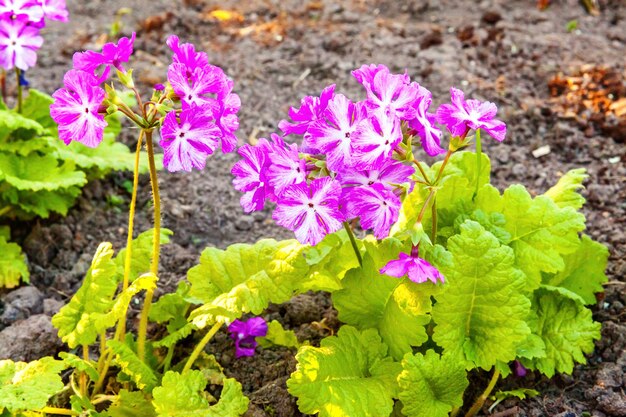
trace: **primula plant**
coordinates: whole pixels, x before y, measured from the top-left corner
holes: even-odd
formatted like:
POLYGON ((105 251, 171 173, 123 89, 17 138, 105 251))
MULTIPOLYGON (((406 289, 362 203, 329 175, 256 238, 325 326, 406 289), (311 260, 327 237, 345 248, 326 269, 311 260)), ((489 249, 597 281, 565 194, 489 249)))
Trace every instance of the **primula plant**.
MULTIPOLYGON (((57 138, 68 136, 63 129, 59 129, 50 116, 49 108, 53 101, 51 97, 35 89, 28 89, 28 95, 24 98, 24 90, 28 85, 25 73, 36 65, 37 51, 42 45, 44 39, 38 34, 48 20, 67 22, 68 16, 64 0, 27 1, 23 0, 0 0, 0 56, 2 95, 0 102, 0 219, 31 219, 35 217, 47 218, 54 213, 65 215, 88 180, 98 178, 114 170, 132 170, 134 157, 126 146, 114 140, 122 128, 115 115, 107 117, 108 125, 103 134, 103 144, 97 149, 91 149, 80 144, 73 145, 67 149, 57 138), (15 74, 16 95, 14 108, 9 108, 6 102, 14 97, 7 97, 5 78, 8 72, 15 74)), ((10 230, 4 225, 0 234, 0 252, 3 258, 0 264, 0 287, 14 287, 29 277, 25 259, 18 245, 10 242, 10 230)), ((95 107, 90 115, 97 115, 99 110, 95 107)), ((144 163, 143 170, 148 170, 144 163)))
MULTIPOLYGON (((579 211, 585 199, 577 193, 587 175, 581 169, 568 172, 545 194, 533 197, 521 184, 501 191, 490 185, 490 160, 481 150, 481 133, 502 143, 507 135, 494 103, 465 98, 461 90, 451 89, 451 101, 430 112, 431 93, 404 74, 393 74, 383 65, 365 65, 352 73, 365 89, 367 99, 355 102, 327 86, 318 97, 305 97, 278 126, 283 133, 239 148, 242 159, 233 166, 234 187, 244 193, 240 201, 246 213, 271 206, 276 223, 294 232, 296 239, 233 245, 224 250, 207 248, 176 290, 152 302, 158 284, 160 248, 173 233, 160 227, 161 211, 153 135, 158 130, 166 168, 173 172, 204 168, 208 157, 220 147, 225 153, 235 150, 240 102, 223 70, 209 63, 207 55, 172 35, 167 42, 173 54, 166 81, 156 85, 145 102, 127 64, 135 36, 95 51, 79 52, 50 108, 63 142, 102 146, 108 116, 121 115, 138 129, 126 248, 115 253, 111 243, 100 244, 81 288, 52 320, 70 351, 29 363, 0 361, 0 403, 5 415, 146 416, 240 416, 249 405, 238 381, 226 377, 216 358, 205 350, 214 335, 227 325, 236 358, 254 355, 257 349, 280 345, 297 349, 297 367, 286 384, 302 412, 326 417, 449 416, 478 414, 501 377, 533 371, 547 375, 572 372, 575 363, 583 363, 600 333, 588 307, 602 288, 608 251, 582 233, 586 221, 579 211), (343 327, 314 347, 275 321, 267 323, 260 316, 270 304, 281 304, 306 291, 328 291, 343 327), (135 235, 133 225, 142 147, 146 146, 154 213, 154 229, 135 235), (477 399, 466 393, 470 374, 490 373, 490 381, 477 399), (137 328, 126 328, 129 302, 145 292, 137 328), (150 322, 160 328, 153 339, 147 337, 150 322), (136 104, 125 102, 122 89, 131 93, 136 104)), ((531 395, 532 389, 496 393, 497 402, 509 395, 531 395)))

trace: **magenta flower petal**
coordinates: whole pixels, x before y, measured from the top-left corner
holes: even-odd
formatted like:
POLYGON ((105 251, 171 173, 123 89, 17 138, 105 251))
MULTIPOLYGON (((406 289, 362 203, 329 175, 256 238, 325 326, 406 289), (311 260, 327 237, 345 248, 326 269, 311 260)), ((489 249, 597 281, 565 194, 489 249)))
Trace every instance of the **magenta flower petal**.
POLYGON ((377 184, 381 184, 390 190, 394 190, 396 186, 411 182, 410 177, 414 174, 415 170, 412 166, 407 165, 391 159, 384 162, 378 169, 361 171, 353 169, 350 169, 340 172, 337 177, 343 187, 350 187, 365 186, 377 184))
POLYGON ((267 335, 268 327, 264 319, 260 317, 253 317, 246 321, 236 320, 231 323, 228 327, 228 332, 230 333, 230 337, 235 341, 236 355, 237 359, 244 356, 253 356, 257 345, 255 338, 258 337, 263 337, 267 335))
POLYGON ((282 131, 284 135, 294 134, 301 135, 305 134, 311 124, 322 117, 329 101, 334 97, 334 93, 335 85, 334 84, 325 88, 319 97, 307 96, 301 99, 300 108, 291 107, 289 114, 294 123, 284 120, 279 123, 279 127, 282 131))
POLYGON ((125 70, 122 64, 128 62, 129 58, 133 51, 133 46, 136 34, 133 32, 131 38, 124 37, 120 38, 117 44, 111 43, 106 43, 103 47, 100 53, 94 51, 76 52, 73 57, 74 68, 89 72, 98 78, 98 85, 107 79, 112 66, 125 73, 125 70), (99 77, 96 72, 102 66, 106 66, 99 77))
POLYGON ((187 68, 184 64, 178 63, 174 63, 169 66, 168 73, 168 79, 174 91, 182 101, 183 107, 194 105, 200 106, 205 105, 211 105, 214 115, 219 115, 221 108, 217 96, 223 92, 227 78, 221 69, 215 66, 210 65, 200 68, 196 68, 193 72, 191 77, 187 77, 187 68))
POLYGON ((98 113, 99 108, 105 97, 105 91, 97 86, 95 78, 89 73, 78 70, 69 70, 64 77, 65 87, 56 91, 52 96, 54 100, 50 107, 50 115, 59 126, 59 136, 67 146, 72 141, 78 141, 89 147, 97 147, 103 139, 104 128, 107 124, 103 115, 98 113))
POLYGON ((266 139, 261 139, 258 144, 254 146, 247 144, 239 148, 238 153, 244 158, 233 165, 231 172, 235 177, 233 181, 234 188, 245 193, 241 198, 240 202, 245 212, 249 213, 253 211, 262 210, 266 199, 270 198, 273 193, 266 176, 267 172, 267 166, 269 162, 268 157, 270 146, 266 139))
POLYGON ((40 3, 36 0, 0 0, 0 16, 1 20, 12 20, 18 18, 25 18, 26 21, 34 23, 40 22, 44 17, 44 11, 40 3))
POLYGON ((65 0, 40 0, 41 8, 43 9, 44 17, 47 19, 55 21, 67 22, 69 19, 69 13, 67 9, 65 0))
POLYGON ((8 70, 15 67, 24 71, 36 64, 37 57, 36 52, 43 43, 43 39, 39 34, 39 30, 29 25, 29 21, 24 17, 20 17, 15 19, 5 18, 0 19, 0 66, 8 70))
POLYGON ((339 230, 342 226, 343 217, 338 208, 338 200, 341 194, 341 188, 339 182, 329 177, 314 179, 310 185, 304 183, 293 185, 285 189, 277 203, 273 216, 274 220, 280 225, 294 232, 299 243, 315 245, 321 241, 325 235, 339 230))
POLYGON ((430 91, 420 86, 419 93, 414 105, 416 111, 414 119, 409 122, 409 127, 416 131, 421 140, 422 146, 426 153, 430 156, 434 156, 447 152, 440 146, 441 140, 442 132, 435 124, 436 118, 434 114, 428 113, 428 109, 432 101, 432 95, 430 91))
POLYGON ((274 134, 272 138, 274 142, 269 158, 271 162, 268 169, 267 176, 270 184, 274 189, 275 194, 278 196, 289 186, 305 182, 307 177, 306 165, 306 161, 299 157, 298 149, 296 144, 286 145, 281 137, 274 134))
POLYGON ((239 96, 229 91, 226 95, 218 100, 220 105, 218 113, 217 112, 216 122, 222 133, 222 152, 227 153, 231 152, 237 147, 237 139, 235 132, 239 127, 239 120, 237 114, 241 106, 241 102, 239 96))
POLYGON ((469 129, 483 129, 495 139, 500 142, 504 140, 506 133, 506 126, 504 122, 496 119, 497 108, 495 104, 490 102, 481 102, 477 100, 470 99, 466 101, 463 92, 455 88, 451 88, 451 104, 442 104, 437 111, 436 116, 438 122, 446 126, 452 135, 457 136, 461 136, 469 129))
POLYGON ((174 63, 179 63, 185 66, 187 73, 187 77, 189 78, 197 68, 202 68, 209 65, 208 55, 204 52, 197 52, 194 45, 190 43, 179 44, 179 38, 172 34, 167 40, 167 44, 174 53, 172 59, 174 63))
POLYGON ((200 170, 204 168, 207 157, 213 153, 218 146, 221 135, 221 131, 214 122, 210 107, 193 106, 187 109, 182 110, 178 120, 176 111, 171 111, 165 116, 161 130, 161 139, 160 144, 164 151, 163 165, 171 172, 175 172, 183 170, 189 172, 194 168, 200 170))
POLYGON ((404 253, 399 253, 399 259, 390 261, 379 271, 383 274, 399 278, 403 278, 406 274, 410 280, 417 283, 423 283, 429 280, 434 283, 438 281, 444 282, 444 277, 437 269, 424 259, 408 255, 404 253))
POLYGON ((356 169, 379 169, 386 161, 391 159, 393 151, 398 144, 402 139, 402 133, 400 121, 394 114, 386 114, 379 110, 376 110, 369 119, 359 124, 353 135, 352 145, 355 151, 353 158, 353 164, 356 169))
POLYGON ((343 196, 346 203, 346 218, 349 219, 359 217, 362 229, 372 229, 377 239, 382 239, 388 236, 391 226, 397 221, 401 203, 400 199, 391 191, 381 184, 374 184, 370 186, 365 186, 348 189, 343 196))

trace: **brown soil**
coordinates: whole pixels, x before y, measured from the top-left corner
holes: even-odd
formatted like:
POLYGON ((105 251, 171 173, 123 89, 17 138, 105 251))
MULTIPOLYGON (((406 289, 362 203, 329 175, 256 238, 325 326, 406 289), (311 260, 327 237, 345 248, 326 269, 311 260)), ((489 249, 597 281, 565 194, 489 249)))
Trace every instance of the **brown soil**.
MULTIPOLYGON (((625 274, 626 270, 626 186, 626 147, 619 139, 560 116, 550 98, 549 81, 558 73, 574 73, 585 64, 604 65, 623 74, 626 54, 626 4, 619 0, 603 0, 600 16, 590 16, 576 0, 554 0, 547 10, 539 11, 532 0, 490 0, 396 1, 388 0, 302 1, 252 0, 248 2, 187 0, 136 0, 132 14, 124 18, 123 34, 138 31, 133 66, 145 88, 164 79, 170 55, 164 41, 171 32, 209 52, 212 63, 223 67, 235 81, 235 90, 242 98, 240 144, 272 133, 291 105, 297 105, 301 96, 318 94, 328 83, 337 83, 338 90, 354 98, 364 94, 349 72, 365 63, 384 63, 396 72, 405 71, 433 92, 436 105, 447 100, 449 86, 461 87, 469 96, 495 101, 510 129, 506 142, 485 144, 494 164, 494 183, 501 188, 519 181, 536 194, 545 191, 564 171, 581 166, 589 170, 584 212, 588 219, 588 233, 611 249, 606 292, 593 312, 602 325, 602 337, 587 365, 576 367, 573 376, 558 376, 550 380, 530 375, 522 380, 505 380, 500 387, 523 386, 538 389, 542 395, 528 401, 507 400, 494 410, 502 415, 537 416, 626 416, 626 354, 625 274), (220 23, 209 15, 216 8, 238 11, 238 18, 220 23), (548 144, 551 153, 535 159, 531 151, 548 144), (575 19, 578 27, 570 33, 565 27, 575 19)), ((118 195, 129 201, 122 185, 128 174, 115 174, 106 180, 90 183, 68 216, 13 226, 14 239, 24 244, 32 273, 32 284, 41 291, 0 295, 0 357, 34 359, 60 348, 45 316, 53 313, 75 291, 99 242, 111 241, 117 249, 125 245, 126 204, 116 208, 107 203, 107 196, 118 195), (20 342, 27 348, 6 347, 20 342)), ((237 154, 214 156, 203 172, 161 175, 165 227, 176 231, 171 244, 164 249, 160 286, 172 289, 206 246, 225 247, 234 242, 253 242, 262 237, 288 238, 291 234, 273 224, 269 210, 246 216, 239 207, 239 193, 232 188, 230 170, 237 154)), ((68 0, 72 19, 69 25, 55 24, 46 29, 38 66, 28 74, 32 86, 51 93, 59 87, 75 50, 95 47, 110 27, 115 11, 129 3, 121 0, 97 0, 79 3, 68 0)), ((300 416, 294 400, 286 391, 285 381, 294 369, 294 352, 287 349, 262 350, 253 358, 234 359, 233 347, 223 332, 209 345, 228 374, 241 381, 252 402, 248 416, 300 416)), ((270 307, 265 318, 280 320, 302 338, 317 341, 326 334, 313 324, 324 318, 332 328, 339 323, 326 295, 301 295, 285 305, 270 307)), ((150 228, 149 180, 142 178, 136 230, 150 228)))

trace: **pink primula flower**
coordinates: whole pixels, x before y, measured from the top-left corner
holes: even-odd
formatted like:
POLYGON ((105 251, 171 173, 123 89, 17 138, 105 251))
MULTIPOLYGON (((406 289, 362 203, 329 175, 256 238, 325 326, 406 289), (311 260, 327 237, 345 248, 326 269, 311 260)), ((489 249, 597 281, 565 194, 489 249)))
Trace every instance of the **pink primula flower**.
POLYGON ((429 280, 435 284, 439 281, 444 282, 444 276, 432 265, 424 259, 404 253, 399 253, 399 259, 390 261, 379 271, 383 274, 399 278, 401 278, 407 275, 410 280, 417 283, 423 283, 429 280))
POLYGON ((50 115, 59 126, 59 136, 67 146, 73 141, 77 141, 89 147, 96 148, 103 139, 103 133, 107 123, 99 112, 99 108, 105 97, 105 91, 97 85, 95 77, 86 72, 78 70, 69 70, 64 77, 65 87, 56 91, 52 96, 54 100, 50 107, 50 115))
POLYGON ((204 67, 209 65, 208 55, 204 52, 197 52, 194 45, 190 43, 179 44, 179 40, 178 36, 172 35, 166 41, 167 44, 174 53, 172 58, 172 62, 182 64, 186 69, 187 78, 191 77, 195 69, 204 67))
POLYGON ((40 5, 43 10, 44 16, 47 19, 55 21, 67 22, 69 19, 69 13, 67 9, 65 0, 40 0, 40 5))
POLYGON ((25 71, 36 64, 37 59, 36 50, 40 48, 43 43, 43 39, 39 34, 39 30, 31 26, 26 18, 22 17, 14 19, 0 19, 0 66, 8 70, 15 68, 25 71))
POLYGON ((221 135, 220 129, 214 122, 210 107, 193 106, 182 111, 178 118, 175 110, 171 111, 165 116, 161 130, 161 139, 160 144, 164 150, 164 157, 163 164, 170 172, 183 171, 189 172, 194 168, 201 170, 205 167, 207 157, 212 154, 219 145, 219 139, 221 135))
POLYGON ((423 149, 430 156, 434 156, 447 152, 440 146, 442 133, 435 123, 436 119, 435 114, 429 113, 428 110, 432 101, 432 95, 430 91, 420 86, 418 95, 414 105, 415 111, 415 118, 409 121, 409 127, 414 130, 420 138, 423 149))
POLYGON ((352 158, 353 166, 357 169, 379 169, 387 161, 391 159, 393 151, 398 144, 402 141, 402 133, 400 121, 396 116, 387 114, 380 110, 377 110, 365 121, 359 124, 353 135, 352 146, 355 152, 352 158))
POLYGON ((24 17, 28 22, 35 23, 40 22, 44 17, 44 11, 38 0, 0 0, 0 18, 14 19, 24 17))
POLYGON ((323 117, 324 112, 329 102, 334 96, 335 85, 333 84, 324 89, 319 97, 307 96, 301 99, 300 108, 291 107, 288 114, 294 123, 285 120, 279 121, 279 127, 285 135, 293 134, 302 135, 306 133, 310 125, 319 119, 323 117))
POLYGON ((270 155, 271 164, 268 169, 267 175, 270 184, 274 189, 277 197, 289 186, 305 182, 307 178, 306 161, 300 158, 297 145, 293 144, 287 145, 280 136, 273 134, 272 138, 274 142, 270 155))
POLYGON ((338 174, 337 178, 341 183, 343 187, 371 186, 375 184, 380 184, 391 190, 396 189, 396 186, 411 182, 410 177, 414 174, 415 170, 412 166, 403 164, 402 162, 394 160, 386 160, 378 169, 368 170, 362 170, 348 169, 338 174))
POLYGON ((267 335, 268 330, 268 326, 265 320, 261 317, 254 317, 247 320, 248 321, 234 320, 228 327, 228 331, 235 344, 236 352, 236 358, 247 356, 253 356, 257 345, 256 337, 263 337, 267 335))
POLYGON ((347 219, 360 218, 361 227, 366 230, 372 229, 377 239, 383 239, 388 236, 391 226, 397 221, 401 204, 400 199, 390 190, 386 188, 381 184, 374 184, 370 186, 364 186, 348 189, 344 192, 345 210, 347 219))
POLYGON ((271 146, 267 140, 262 137, 256 146, 245 144, 238 149, 238 153, 243 158, 234 165, 230 172, 235 176, 233 183, 234 188, 245 193, 240 200, 241 205, 245 212, 249 213, 253 211, 263 210, 266 199, 272 199, 273 193, 267 175, 268 154, 271 146))
POLYGON ((504 122, 496 119, 497 108, 495 104, 490 102, 483 102, 473 99, 464 100, 464 92, 452 87, 450 91, 452 104, 444 104, 439 107, 436 114, 437 121, 446 126, 452 135, 457 136, 462 136, 469 129, 483 129, 495 139, 500 142, 504 140, 506 133, 506 126, 504 122))
POLYGON ((124 37, 120 38, 117 44, 111 43, 106 43, 103 47, 100 53, 94 51, 76 52, 73 57, 74 68, 88 72, 97 77, 97 84, 102 84, 108 77, 113 66, 120 71, 126 72, 122 64, 128 62, 130 56, 133 52, 133 46, 136 34, 133 32, 131 38, 124 37), (102 75, 98 76, 96 72, 101 66, 105 66, 102 75))
POLYGON ((310 185, 303 183, 290 186, 283 193, 278 201, 273 217, 277 224, 295 232, 297 240, 301 243, 315 245, 321 241, 325 235, 338 231, 342 226, 343 217, 338 208, 338 200, 341 194, 341 188, 339 182, 329 177, 312 180, 310 185))
POLYGON ((215 66, 209 65, 205 67, 199 67, 195 69, 190 77, 187 76, 187 68, 184 64, 178 63, 174 63, 169 66, 167 77, 175 93, 181 100, 183 108, 193 105, 210 105, 214 112, 218 112, 220 108, 220 104, 217 99, 218 95, 223 94, 223 90, 227 86, 226 82, 227 78, 221 69, 215 66))

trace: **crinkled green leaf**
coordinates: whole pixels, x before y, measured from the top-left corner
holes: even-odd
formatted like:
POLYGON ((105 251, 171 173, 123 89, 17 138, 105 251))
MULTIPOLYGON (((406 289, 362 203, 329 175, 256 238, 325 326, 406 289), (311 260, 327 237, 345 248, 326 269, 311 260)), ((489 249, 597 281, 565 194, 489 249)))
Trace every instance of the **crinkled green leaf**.
POLYGON ((19 218, 30 219, 35 216, 46 218, 53 212, 65 216, 74 203, 81 191, 79 187, 71 187, 52 191, 44 190, 35 192, 30 190, 18 190, 14 188, 1 192, 0 197, 14 206, 11 212, 11 215, 19 218))
MULTIPOLYGON (((419 215, 419 213, 429 193, 429 191, 425 185, 417 183, 414 188, 404 199, 399 212, 398 219, 390 229, 390 236, 400 239, 404 239, 410 235, 413 228, 419 215)), ((425 217, 429 216, 428 212, 425 217)))
POLYGON ((391 360, 387 355, 387 348, 373 328, 361 332, 350 326, 343 326, 336 336, 325 338, 319 348, 308 346, 302 347, 296 356, 298 363, 296 370, 287 382, 289 392, 298 398, 298 405, 301 412, 307 414, 319 413, 319 417, 387 417, 392 411, 394 398, 398 389, 396 379, 401 369, 400 364, 391 360))
POLYGON ((363 267, 349 271, 343 281, 343 289, 332 294, 333 304, 337 310, 339 320, 362 329, 375 328, 389 348, 390 355, 399 361, 414 346, 418 346, 428 340, 425 327, 430 321, 431 297, 437 290, 437 286, 431 283, 417 284, 406 278, 400 279, 380 274, 379 270, 390 260, 397 258, 402 243, 394 239, 387 239, 378 244, 370 243, 363 259, 363 267))
POLYGON ((187 322, 186 317, 190 304, 186 299, 188 295, 190 288, 189 284, 182 280, 178 285, 176 292, 163 295, 158 301, 154 303, 150 310, 149 317, 152 321, 159 323, 167 323, 168 335, 154 344, 155 348, 163 346, 169 347, 185 337, 189 336, 196 327, 192 324, 187 322))
POLYGON ((46 406, 49 398, 61 391, 64 386, 60 374, 66 367, 65 363, 49 357, 27 363, 23 362, 14 362, 10 360, 0 360, 0 409, 5 408, 10 412, 15 412, 23 410, 38 410, 46 406))
MULTIPOLYGON (((149 271, 152 257, 153 245, 154 229, 150 229, 141 233, 132 241, 131 252, 131 257, 130 282, 134 281, 139 276, 149 271)), ((120 283, 123 279, 126 254, 126 248, 122 248, 114 259, 117 269, 117 278, 120 283)), ((160 232, 160 242, 162 246, 170 242, 170 237, 174 233, 170 230, 161 227, 160 232)))
POLYGON ((44 133, 45 129, 36 121, 29 118, 12 110, 0 110, 0 141, 4 141, 12 134, 18 130, 27 130, 32 131, 35 135, 40 135, 44 133))
POLYGON ((586 359, 584 355, 593 351, 594 347, 594 340, 600 339, 600 323, 594 322, 591 311, 578 299, 568 297, 561 292, 542 288, 535 292, 532 309, 536 312, 536 321, 531 322, 532 331, 543 339, 546 346, 546 357, 529 360, 524 359, 522 363, 529 368, 538 370, 549 377, 553 376, 555 372, 566 373, 572 373, 575 363, 585 363, 586 359))
POLYGON ((464 355, 469 364, 488 370, 498 361, 507 362, 515 359, 517 345, 529 335, 530 331, 525 321, 529 313, 530 302, 521 291, 525 283, 525 277, 514 265, 515 258, 512 249, 499 243, 498 239, 474 221, 466 221, 461 227, 461 233, 449 239, 448 248, 453 257, 453 266, 445 271, 446 283, 433 308, 432 315, 436 325, 433 338, 447 353, 464 355))
POLYGON ((262 347, 280 346, 289 347, 300 347, 296 334, 291 330, 286 330, 282 327, 281 323, 275 320, 270 321, 268 324, 268 331, 266 337, 259 337, 256 339, 262 347))
POLYGON ((543 279, 544 284, 562 287, 572 291, 582 297, 585 304, 596 304, 595 294, 604 290, 602 284, 608 280, 605 274, 609 255, 608 249, 603 245, 594 241, 588 235, 583 235, 576 251, 563 257, 565 264, 565 268, 556 274, 544 274, 543 279))
POLYGON ((50 106, 53 102, 53 98, 49 95, 32 88, 28 90, 28 95, 23 102, 22 111, 22 115, 27 118, 35 121, 40 124, 43 128, 56 130, 56 124, 50 115, 50 106))
POLYGON ((106 344, 115 354, 115 362, 125 374, 129 376, 139 389, 150 393, 157 384, 157 377, 151 367, 144 363, 128 345, 117 340, 108 340, 106 344))
POLYGON ((513 398, 513 397, 517 398, 521 400, 539 395, 539 392, 533 389, 523 388, 513 390, 505 391, 499 391, 494 394, 491 398, 493 400, 499 400, 501 401, 508 398, 513 398))
POLYGON ((122 388, 116 398, 106 411, 110 417, 156 417, 156 412, 150 400, 146 398, 145 393, 138 391, 129 391, 122 388))
POLYGON ((585 199, 578 191, 584 187, 582 184, 588 177, 584 168, 580 168, 578 169, 570 170, 560 178, 556 185, 549 189, 544 195, 550 198, 560 207, 570 207, 577 210, 583 206, 585 199))
POLYGON ((432 350, 428 350, 425 355, 418 353, 414 355, 408 353, 402 362, 403 370, 398 378, 400 389, 399 398, 403 404, 402 413, 408 417, 447 417, 452 408, 463 406, 463 394, 469 383, 463 363, 451 355, 445 355, 441 356, 432 350))
POLYGON ((17 189, 22 190, 36 191, 45 190, 49 191, 71 187, 84 185, 87 181, 84 172, 75 170, 75 164, 68 160, 62 164, 55 158, 49 155, 40 155, 33 153, 22 157, 4 152, 0 152, 0 180, 5 181, 17 189))
POLYGON ((113 302, 113 297, 117 288, 117 282, 115 278, 115 265, 112 260, 113 252, 111 243, 106 242, 100 244, 92 261, 91 266, 86 275, 80 288, 72 298, 52 319, 52 323, 59 331, 59 337, 72 348, 82 345, 92 344, 103 329, 97 328, 96 323, 97 319, 109 312, 113 302))
POLYGON ((98 371, 96 369, 94 365, 91 361, 87 361, 80 357, 76 355, 66 352, 60 352, 59 357, 66 363, 68 367, 76 369, 77 371, 86 373, 92 381, 97 381, 99 377, 98 371))
POLYGON ((302 253, 306 247, 294 240, 278 241, 265 239, 253 244, 235 244, 224 250, 209 247, 203 251, 199 264, 188 271, 188 280, 191 284, 190 296, 204 304, 192 312, 190 317, 195 325, 201 328, 216 321, 231 321, 248 312, 258 315, 271 303, 283 303, 290 299, 297 291, 299 282, 307 276, 309 268, 302 253))
POLYGON ((8 232, 8 227, 5 232, 0 237, 0 288, 12 288, 18 286, 21 279, 28 283, 29 279, 29 273, 25 257, 19 244, 7 242, 8 238, 6 235, 8 232))
MULTIPOLYGON (((481 169, 479 174, 477 171, 477 157, 474 152, 464 151, 460 151, 452 154, 442 176, 442 181, 453 177, 466 178, 471 185, 469 190, 473 193, 475 189, 477 180, 480 187, 490 182, 491 166, 490 159, 485 153, 481 153, 481 169)), ((441 161, 433 164, 431 168, 432 172, 438 172, 442 164, 441 161)), ((442 201, 443 205, 446 203, 442 201)))
POLYGON ((191 370, 184 374, 170 371, 165 374, 159 387, 155 388, 153 392, 153 404, 159 417, 238 417, 247 411, 249 399, 243 395, 240 384, 234 379, 228 378, 224 380, 224 385, 219 402, 211 407, 203 394, 207 382, 201 371, 191 370))
POLYGON ((490 188, 484 188, 479 191, 478 202, 478 207, 487 213, 495 211, 502 212, 506 220, 505 228, 511 234, 511 240, 509 244, 515 252, 516 264, 528 277, 527 292, 539 287, 542 272, 551 273, 562 271, 565 267, 563 255, 574 252, 578 247, 578 233, 585 228, 584 216, 570 207, 559 208, 549 197, 539 196, 533 199, 525 188, 520 185, 513 185, 507 189, 501 198, 490 188))

